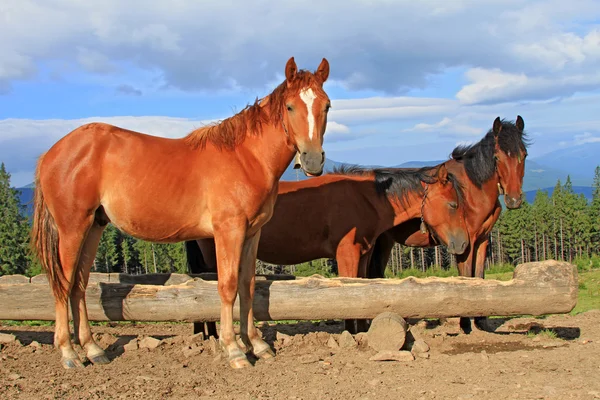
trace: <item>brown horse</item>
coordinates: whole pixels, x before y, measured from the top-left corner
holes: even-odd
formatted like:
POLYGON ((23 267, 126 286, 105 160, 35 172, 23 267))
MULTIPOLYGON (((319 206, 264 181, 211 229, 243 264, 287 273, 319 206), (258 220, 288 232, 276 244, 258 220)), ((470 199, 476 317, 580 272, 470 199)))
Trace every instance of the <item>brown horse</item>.
MULTIPOLYGON (((527 151, 527 139, 524 130, 524 120, 518 115, 515 123, 496 118, 492 128, 480 142, 470 146, 458 146, 452 153, 453 160, 446 162, 449 171, 459 179, 465 191, 465 216, 470 236, 467 251, 457 256, 459 276, 484 278, 484 267, 490 233, 501 212, 501 205, 498 199, 499 194, 504 194, 505 205, 511 209, 520 207, 522 200, 522 187, 527 151)), ((382 235, 376 241, 369 265, 369 277, 382 277, 392 249, 395 242, 410 246, 421 247, 429 247, 439 244, 431 235, 421 232, 418 220, 412 220, 393 228, 382 235)), ((470 318, 461 318, 461 328, 467 333, 471 330, 470 318)))
MULTIPOLYGON (((411 171, 378 169, 374 170, 365 170, 354 167, 340 169, 332 174, 299 182, 281 182, 272 219, 263 227, 258 247, 258 259, 273 264, 297 264, 321 258, 337 258, 339 275, 345 277, 366 277, 368 254, 377 237, 387 230, 412 218, 420 218, 441 242, 448 244, 450 251, 459 254, 464 251, 467 245, 468 236, 463 215, 462 190, 455 177, 447 171, 443 164, 437 167, 411 171)), ((214 271, 216 263, 214 240, 197 240, 199 247, 187 243, 188 260, 196 259, 196 264, 188 263, 192 273, 214 271), (202 250, 202 257, 197 256, 198 249, 202 250)))
POLYGON ((325 156, 322 145, 330 101, 322 86, 329 76, 329 64, 324 58, 316 72, 298 71, 292 57, 285 66, 285 81, 266 97, 220 123, 198 129, 181 139, 168 139, 151 136, 100 123, 90 124, 77 128, 59 141, 39 159, 36 176, 35 205, 32 244, 49 277, 56 304, 55 345, 62 351, 62 365, 67 368, 83 366, 72 346, 68 326, 68 302, 70 298, 76 336, 91 362, 101 364, 109 362, 104 352, 93 340, 89 325, 85 300, 85 290, 102 231, 109 222, 134 237, 155 242, 174 242, 211 237, 215 239, 219 274, 218 289, 221 299, 221 344, 233 368, 251 365, 236 342, 233 327, 233 305, 239 290, 242 341, 259 359, 273 356, 272 350, 259 336, 254 326, 252 305, 254 293, 256 251, 261 227, 272 215, 281 175, 297 153, 306 174, 321 175, 325 156))

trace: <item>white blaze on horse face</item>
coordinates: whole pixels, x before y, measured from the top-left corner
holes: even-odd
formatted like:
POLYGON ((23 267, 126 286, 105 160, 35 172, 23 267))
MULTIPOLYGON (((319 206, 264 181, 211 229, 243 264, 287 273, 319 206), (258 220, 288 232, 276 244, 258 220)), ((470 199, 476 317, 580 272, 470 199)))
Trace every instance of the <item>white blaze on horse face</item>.
POLYGON ((312 109, 314 100, 316 96, 311 88, 307 88, 300 91, 300 97, 304 102, 306 104, 308 113, 307 115, 308 121, 309 135, 309 140, 312 140, 314 131, 315 124, 315 120, 312 109))

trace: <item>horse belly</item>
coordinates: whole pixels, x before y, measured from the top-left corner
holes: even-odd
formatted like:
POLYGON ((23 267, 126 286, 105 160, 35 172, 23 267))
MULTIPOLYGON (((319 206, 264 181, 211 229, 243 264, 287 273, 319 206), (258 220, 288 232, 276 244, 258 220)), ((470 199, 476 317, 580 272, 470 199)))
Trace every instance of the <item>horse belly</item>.
POLYGON ((134 237, 144 240, 159 242, 175 242, 194 239, 212 237, 213 231, 209 210, 202 210, 202 205, 198 203, 187 205, 180 202, 167 200, 156 196, 151 202, 130 196, 111 195, 113 196, 103 196, 102 203, 105 212, 112 224, 120 230, 134 237))

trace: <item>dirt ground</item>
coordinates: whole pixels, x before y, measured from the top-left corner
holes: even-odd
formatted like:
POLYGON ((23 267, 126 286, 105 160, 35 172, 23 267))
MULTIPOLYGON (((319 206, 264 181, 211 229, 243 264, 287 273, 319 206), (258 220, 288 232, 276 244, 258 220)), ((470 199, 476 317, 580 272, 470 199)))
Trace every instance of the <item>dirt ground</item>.
POLYGON ((17 341, 3 344, 0 353, 0 399, 164 399, 433 399, 457 398, 500 399, 585 399, 600 398, 600 309, 573 316, 552 316, 545 318, 488 319, 492 333, 476 330, 468 335, 459 333, 458 319, 442 321, 412 321, 411 330, 413 336, 426 342, 431 349, 410 361, 369 361, 375 353, 364 341, 364 336, 358 336, 359 345, 339 346, 342 323, 334 321, 317 323, 305 322, 292 325, 262 325, 263 336, 276 348, 277 355, 274 359, 256 362, 255 367, 242 370, 231 370, 220 352, 214 353, 214 343, 192 335, 191 324, 115 324, 92 327, 100 345, 107 349, 113 363, 103 366, 88 365, 84 369, 64 371, 59 363, 59 353, 52 347, 53 327, 0 326, 0 333, 15 334, 17 341), (150 336, 160 340, 152 342, 143 339, 150 336))

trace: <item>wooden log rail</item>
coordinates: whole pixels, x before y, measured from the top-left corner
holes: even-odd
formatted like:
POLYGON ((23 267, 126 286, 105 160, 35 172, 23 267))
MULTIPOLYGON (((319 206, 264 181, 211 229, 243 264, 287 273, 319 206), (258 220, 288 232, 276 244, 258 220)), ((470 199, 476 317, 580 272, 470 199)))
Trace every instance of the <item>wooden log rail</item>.
MULTIPOLYGON (((570 312, 575 307, 577 300, 578 283, 576 266, 568 263, 553 261, 521 264, 515 270, 513 280, 507 281, 456 277, 448 278, 362 279, 310 277, 304 278, 276 275, 257 277, 255 300, 255 315, 257 320, 310 319, 352 319, 373 318, 385 311, 393 312, 405 318, 433 318, 437 317, 511 315, 538 315, 570 312)), ((94 321, 217 321, 220 315, 220 301, 214 274, 189 275, 177 274, 152 274, 146 275, 100 274, 93 273, 86 294, 89 318, 94 321)), ((30 278, 14 275, 0 277, 0 320, 54 320, 54 301, 45 275, 30 278)), ((239 318, 239 308, 237 302, 234 311, 235 319, 239 318)))

